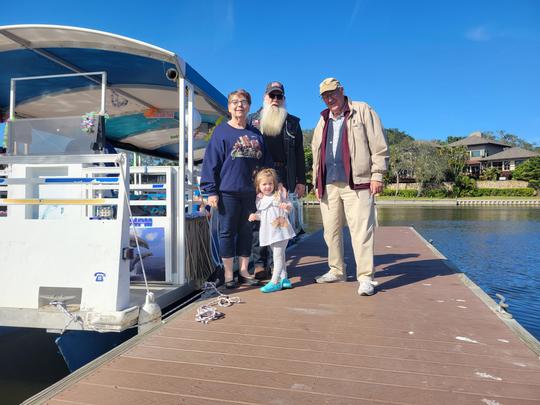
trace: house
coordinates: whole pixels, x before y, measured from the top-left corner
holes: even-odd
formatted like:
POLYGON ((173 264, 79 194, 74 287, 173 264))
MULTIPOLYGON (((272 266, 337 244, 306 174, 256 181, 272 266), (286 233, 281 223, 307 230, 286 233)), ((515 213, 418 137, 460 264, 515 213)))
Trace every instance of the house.
POLYGON ((482 170, 488 168, 494 168, 498 169, 502 172, 503 176, 507 177, 506 172, 512 172, 520 164, 526 160, 533 157, 540 156, 540 153, 535 152, 517 147, 512 147, 481 159, 480 160, 482 166, 482 170))
POLYGON ((503 142, 498 141, 482 136, 481 132, 473 132, 467 137, 448 145, 452 147, 457 146, 465 146, 469 153, 469 159, 467 163, 466 172, 475 177, 479 176, 482 171, 485 167, 482 165, 484 160, 485 159, 504 151, 506 149, 511 148, 511 146, 503 142))

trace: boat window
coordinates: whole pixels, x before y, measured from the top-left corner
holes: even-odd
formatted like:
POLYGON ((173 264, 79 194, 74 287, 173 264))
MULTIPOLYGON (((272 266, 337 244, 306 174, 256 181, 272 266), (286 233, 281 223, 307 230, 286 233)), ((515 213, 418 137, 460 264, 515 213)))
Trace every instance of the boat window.
POLYGON ((99 128, 99 116, 95 115, 51 118, 16 119, 8 123, 8 143, 7 154, 12 155, 53 155, 91 154, 96 153, 99 128))

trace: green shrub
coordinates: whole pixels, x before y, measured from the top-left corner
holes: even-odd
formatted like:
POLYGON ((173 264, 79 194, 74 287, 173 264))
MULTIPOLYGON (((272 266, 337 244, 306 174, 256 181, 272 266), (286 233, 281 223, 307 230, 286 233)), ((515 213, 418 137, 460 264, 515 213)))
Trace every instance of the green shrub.
POLYGON ((529 159, 518 166, 515 170, 513 174, 513 178, 517 180, 521 180, 528 181, 534 185, 535 180, 537 185, 540 180, 540 155, 529 159))
MULTIPOLYGON (((399 190, 397 194, 397 198, 398 197, 407 198, 414 198, 418 195, 416 190, 399 190)), ((396 191, 394 190, 388 189, 384 189, 382 193, 381 192, 381 196, 389 196, 391 197, 396 196, 396 191)))
POLYGON ((484 170, 480 176, 481 181, 482 180, 486 180, 497 181, 501 174, 501 172, 499 169, 492 167, 493 168, 488 168, 484 170))
MULTIPOLYGON (((450 192, 443 188, 425 189, 420 196, 428 198, 466 197, 531 197, 536 195, 535 189, 531 188, 498 189, 493 188, 471 188, 469 183, 467 188, 460 189, 458 194, 456 194, 457 188, 455 185, 452 192, 450 192)), ((406 198, 417 198, 417 190, 399 190, 397 197, 406 198)), ((396 197, 395 190, 385 189, 381 194, 381 196, 396 197)))
POLYGON ((432 189, 427 189, 423 190, 421 194, 423 197, 434 198, 444 198, 448 197, 449 193, 448 189, 442 188, 434 188, 432 189))
POLYGON ((452 188, 452 195, 455 197, 461 197, 463 196, 472 197, 476 191, 476 181, 470 177, 463 175, 457 177, 455 182, 452 188))
POLYGON ((474 195, 469 195, 476 197, 496 196, 511 197, 531 197, 535 195, 535 190, 531 188, 523 188, 505 189, 483 188, 479 188, 481 189, 476 189, 474 195))

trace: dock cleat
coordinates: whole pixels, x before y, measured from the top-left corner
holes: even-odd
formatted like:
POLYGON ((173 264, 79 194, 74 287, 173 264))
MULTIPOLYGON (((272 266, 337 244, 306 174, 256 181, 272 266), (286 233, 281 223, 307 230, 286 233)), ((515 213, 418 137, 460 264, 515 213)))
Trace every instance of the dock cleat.
POLYGON ((282 288, 282 283, 280 282, 276 283, 270 282, 264 286, 260 288, 260 291, 264 293, 268 293, 280 291, 282 288))

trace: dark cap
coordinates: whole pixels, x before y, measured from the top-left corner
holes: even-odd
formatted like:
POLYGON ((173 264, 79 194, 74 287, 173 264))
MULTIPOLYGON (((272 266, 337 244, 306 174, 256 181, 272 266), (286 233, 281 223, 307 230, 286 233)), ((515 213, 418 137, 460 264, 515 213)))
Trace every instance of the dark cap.
POLYGON ((272 92, 278 92, 282 94, 284 94, 285 93, 283 84, 279 82, 275 81, 267 84, 265 92, 265 94, 268 94, 272 92))

